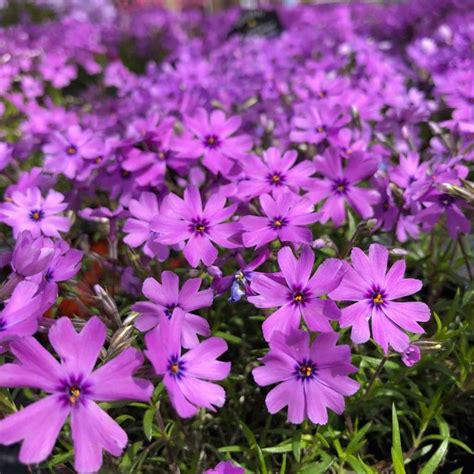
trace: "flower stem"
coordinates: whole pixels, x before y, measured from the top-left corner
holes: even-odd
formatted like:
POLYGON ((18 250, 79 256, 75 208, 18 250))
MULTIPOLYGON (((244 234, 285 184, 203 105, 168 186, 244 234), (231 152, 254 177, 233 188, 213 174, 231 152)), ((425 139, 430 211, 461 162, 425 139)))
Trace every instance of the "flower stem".
POLYGON ((473 276, 469 261, 469 257, 466 251, 463 240, 461 236, 458 237, 458 242, 462 253, 464 258, 466 268, 469 278, 470 282, 471 281, 473 280, 473 276))
POLYGON ((381 360, 377 368, 373 374, 368 384, 365 392, 362 398, 364 399, 367 398, 373 385, 380 374, 388 358, 388 357, 384 355, 384 356, 381 360))

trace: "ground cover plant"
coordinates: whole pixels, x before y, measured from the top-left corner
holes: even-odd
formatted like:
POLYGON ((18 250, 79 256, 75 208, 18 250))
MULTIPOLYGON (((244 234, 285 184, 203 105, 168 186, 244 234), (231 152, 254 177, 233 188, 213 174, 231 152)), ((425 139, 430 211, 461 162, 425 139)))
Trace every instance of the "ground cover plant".
POLYGON ((231 9, 211 14, 197 9, 175 13, 151 6, 130 7, 121 2, 0 2, 0 414, 0 441, 29 472, 334 473, 472 472, 474 272, 472 225, 474 202, 474 12, 471 2, 458 0, 422 0, 404 3, 312 5, 277 9, 282 29, 267 37, 234 30, 241 11, 231 9))

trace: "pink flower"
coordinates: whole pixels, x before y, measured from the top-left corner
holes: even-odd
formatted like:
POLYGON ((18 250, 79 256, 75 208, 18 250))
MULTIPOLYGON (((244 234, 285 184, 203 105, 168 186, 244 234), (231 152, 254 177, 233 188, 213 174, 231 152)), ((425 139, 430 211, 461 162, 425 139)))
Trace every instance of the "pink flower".
POLYGON ((283 242, 291 242, 299 244, 310 244, 312 240, 312 234, 311 230, 304 227, 319 220, 322 214, 313 212, 314 207, 309 200, 299 197, 291 192, 287 192, 283 194, 279 194, 274 200, 269 194, 262 195, 259 200, 264 216, 257 216, 247 215, 241 218, 240 222, 243 230, 242 240, 246 247, 254 246, 259 247, 267 243, 277 239, 283 242))
POLYGON ((50 189, 45 199, 38 188, 27 188, 24 192, 16 191, 12 193, 11 202, 5 202, 0 205, 0 222, 3 222, 13 228, 15 238, 21 231, 29 230, 34 238, 43 235, 53 237, 60 237, 59 232, 67 232, 71 226, 70 220, 66 217, 57 215, 67 208, 68 204, 63 202, 64 196, 60 193, 50 189))
POLYGON ((354 343, 365 343, 370 339, 369 320, 371 324, 372 336, 386 354, 390 345, 396 352, 402 352, 406 350, 409 344, 409 339, 403 330, 415 333, 424 333, 423 328, 417 323, 429 321, 430 311, 427 305, 421 302, 398 302, 394 300, 408 296, 419 291, 423 283, 418 279, 404 278, 405 268, 405 260, 398 260, 387 273, 388 252, 386 248, 378 244, 371 244, 368 257, 360 248, 353 248, 351 255, 352 266, 346 264, 346 272, 340 286, 328 295, 334 300, 356 302, 343 309, 340 324, 341 328, 352 327, 351 338, 354 343))
POLYGON ((36 464, 43 461, 50 455, 60 431, 69 416, 71 417, 71 430, 75 456, 75 469, 80 472, 97 472, 102 464, 102 449, 115 456, 120 456, 128 440, 126 432, 95 402, 101 401, 136 400, 147 402, 150 398, 153 388, 149 382, 133 377, 133 373, 143 364, 143 355, 134 348, 127 348, 115 358, 94 371, 94 367, 106 338, 106 326, 96 317, 91 318, 78 335, 70 320, 64 317, 59 319, 49 332, 49 341, 60 357, 60 363, 32 336, 10 343, 10 349, 16 359, 16 363, 7 363, 0 366, 0 387, 31 387, 47 392, 47 396, 0 421, 0 443, 9 445, 22 441, 19 459, 26 464, 36 464))
POLYGON ((315 273, 311 276, 314 263, 314 254, 310 247, 305 246, 299 259, 295 257, 289 247, 285 247, 278 252, 278 263, 282 274, 258 274, 252 279, 251 288, 257 296, 249 296, 248 300, 259 308, 280 308, 268 317, 263 324, 263 332, 265 338, 268 342, 277 330, 286 334, 293 328, 298 328, 302 316, 311 330, 324 332, 333 331, 329 320, 337 320, 340 316, 340 311, 334 302, 319 298, 337 288, 343 276, 343 261, 336 259, 328 259, 319 266, 315 273))
POLYGON ((235 161, 245 158, 252 145, 252 139, 246 135, 231 136, 240 128, 241 118, 237 116, 226 118, 224 112, 215 109, 209 116, 203 108, 197 110, 194 117, 185 117, 184 123, 187 133, 175 146, 178 156, 185 158, 202 158, 202 164, 213 173, 227 175, 231 170, 235 161))
POLYGON ((215 412, 215 407, 223 407, 225 400, 225 390, 220 386, 209 381, 224 380, 230 372, 230 363, 216 360, 216 358, 227 350, 227 344, 223 339, 215 337, 207 339, 184 354, 181 351, 181 336, 184 313, 178 308, 171 319, 163 319, 159 327, 151 331, 146 335, 145 340, 147 349, 145 353, 152 364, 157 374, 163 376, 163 382, 168 392, 172 404, 179 416, 186 418, 195 415, 201 407, 215 412))
POLYGON ((213 246, 213 242, 225 248, 235 248, 239 245, 230 240, 239 230, 241 226, 237 223, 221 223, 233 215, 236 209, 236 203, 225 208, 225 197, 215 194, 211 196, 203 208, 201 197, 198 189, 194 187, 189 187, 185 190, 183 199, 172 193, 166 196, 161 207, 162 212, 153 221, 152 229, 159 233, 157 240, 165 245, 172 245, 187 242, 183 254, 192 267, 196 267, 201 260, 205 265, 212 265, 217 258, 218 250, 213 246))
POLYGON ((310 346, 310 333, 294 329, 287 335, 276 333, 270 342, 270 351, 262 360, 263 366, 255 368, 252 373, 257 384, 263 386, 278 383, 268 394, 266 398, 267 410, 273 415, 288 405, 288 421, 297 424, 302 423, 305 418, 316 424, 326 424, 328 420, 327 408, 341 415, 345 408, 344 396, 354 395, 359 388, 359 383, 348 377, 349 374, 357 372, 357 368, 351 365, 351 357, 349 345, 336 345, 338 334, 333 332, 319 335, 310 346))
POLYGON ((134 323, 140 331, 146 331, 156 326, 165 318, 171 319, 177 308, 183 311, 184 315, 181 327, 182 331, 182 345, 188 349, 200 344, 197 335, 210 336, 209 323, 203 318, 191 312, 198 309, 211 306, 213 301, 213 292, 209 289, 198 291, 203 281, 199 278, 187 279, 180 290, 179 288, 179 276, 169 271, 163 271, 160 284, 153 278, 147 278, 143 284, 143 293, 151 302, 138 302, 131 308, 141 314, 134 323))

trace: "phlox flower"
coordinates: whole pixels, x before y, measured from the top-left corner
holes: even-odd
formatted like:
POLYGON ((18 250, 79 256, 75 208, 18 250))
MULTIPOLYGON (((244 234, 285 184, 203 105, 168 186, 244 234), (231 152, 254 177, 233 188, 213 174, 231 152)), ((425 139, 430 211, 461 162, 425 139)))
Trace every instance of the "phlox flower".
POLYGON ((245 469, 241 467, 237 466, 231 461, 222 461, 216 465, 213 469, 204 470, 203 474, 245 474, 245 469))
POLYGON ((288 405, 288 421, 295 424, 302 423, 306 418, 316 424, 326 424, 328 420, 327 408, 338 414, 342 414, 345 408, 344 396, 354 395, 359 388, 359 383, 351 379, 348 375, 357 372, 357 368, 351 365, 350 347, 346 345, 336 345, 339 334, 332 332, 319 335, 311 345, 308 332, 292 329, 289 334, 276 333, 270 342, 270 349, 267 355, 261 359, 263 366, 255 368, 252 372, 257 385, 263 386, 278 383, 268 394, 266 398, 266 405, 269 412, 273 415, 288 405))
POLYGON ((46 197, 43 198, 38 188, 28 188, 24 192, 16 191, 12 194, 11 201, 0 204, 0 221, 12 227, 16 238, 20 232, 27 230, 31 232, 32 237, 37 237, 41 235, 52 237, 60 237, 59 232, 67 232, 72 224, 67 217, 58 214, 67 208, 68 204, 63 202, 64 196, 60 193, 53 190, 49 191, 46 197))
POLYGON ((274 240, 278 239, 282 242, 291 242, 299 244, 303 243, 310 244, 312 240, 312 231, 304 226, 312 224, 320 219, 321 213, 313 213, 314 207, 311 202, 292 193, 287 192, 283 194, 279 194, 275 199, 267 194, 260 196, 259 200, 264 216, 259 216, 247 215, 239 219, 243 229, 242 240, 246 247, 260 247, 265 244, 274 240))
POLYGON ((202 158, 202 164, 213 173, 227 175, 231 170, 236 160, 244 159, 252 146, 252 139, 246 135, 235 135, 241 124, 241 119, 238 115, 227 118, 223 111, 215 110, 209 114, 204 109, 200 108, 193 117, 186 116, 184 122, 185 128, 188 133, 176 142, 175 149, 181 158, 202 158))
POLYGON ((298 328, 302 316, 311 330, 324 332, 333 331, 329 320, 337 320, 340 316, 340 311, 334 302, 320 297, 337 288, 344 274, 342 261, 338 259, 328 259, 319 266, 313 276, 314 254, 310 247, 305 246, 299 259, 295 257, 289 247, 285 247, 279 251, 277 259, 282 274, 259 274, 251 281, 251 289, 257 294, 247 299, 258 308, 279 308, 263 322, 263 331, 265 339, 269 341, 275 332, 279 331, 286 334, 293 328, 298 328))
POLYGON ((142 331, 146 331, 156 326, 165 318, 172 319, 176 307, 185 313, 181 325, 181 342, 183 347, 190 348, 195 347, 199 342, 197 335, 210 336, 209 323, 203 318, 191 312, 198 309, 211 306, 213 301, 213 292, 209 289, 199 291, 202 281, 199 277, 186 280, 180 290, 179 285, 179 278, 174 272, 164 271, 161 276, 161 284, 151 277, 146 279, 143 284, 143 294, 151 301, 147 302, 139 302, 131 307, 141 315, 135 320, 135 326, 142 331))
POLYGON ((41 316, 43 307, 42 302, 43 295, 41 293, 37 284, 29 281, 22 281, 17 284, 8 300, 4 302, 0 302, 0 337, 0 343, 13 340, 21 337, 33 335, 37 330, 39 317, 41 316))
POLYGON ((60 132, 53 132, 50 136, 50 141, 42 148, 45 155, 44 167, 46 171, 56 173, 62 173, 70 179, 76 178, 83 179, 88 175, 82 177, 82 171, 84 171, 85 160, 95 159, 103 154, 102 144, 91 130, 83 130, 79 125, 71 125, 64 133, 60 132))
POLYGON ((80 333, 76 332, 70 320, 64 317, 59 319, 49 331, 49 341, 60 357, 59 362, 31 336, 10 343, 10 350, 16 359, 15 363, 8 363, 0 366, 0 387, 31 387, 47 392, 47 396, 0 421, 0 443, 7 445, 22 442, 19 458, 24 464, 34 464, 44 461, 51 453, 62 426, 70 415, 72 438, 75 456, 74 466, 79 473, 98 472, 102 463, 102 449, 115 456, 120 456, 127 443, 127 433, 95 402, 102 401, 135 400, 146 401, 150 399, 153 386, 143 379, 133 378, 133 374, 143 363, 143 355, 134 348, 127 348, 116 357, 94 371, 94 367, 106 338, 106 326, 96 317, 90 319, 80 333))
POLYGON ((13 253, 12 252, 11 266, 14 272, 21 277, 29 277, 46 271, 55 253, 54 247, 50 240, 41 236, 34 238, 30 231, 23 231, 18 235, 13 253))
POLYGON ((159 205, 157 196, 153 193, 149 192, 143 192, 138 199, 132 199, 128 204, 129 212, 131 216, 124 223, 123 231, 127 234, 123 240, 128 245, 134 248, 143 245, 143 250, 146 255, 150 257, 156 256, 160 261, 164 261, 169 255, 169 248, 165 245, 156 242, 157 234, 152 228, 152 221, 159 213, 159 205))
POLYGON ((290 136, 290 140, 297 143, 305 143, 317 144, 326 139, 330 139, 337 136, 339 130, 350 122, 350 116, 344 112, 340 106, 325 101, 320 103, 316 106, 305 107, 304 111, 293 118, 293 127, 290 136))
POLYGON ((235 248, 239 245, 230 240, 239 230, 241 226, 237 223, 221 223, 233 215, 236 209, 236 204, 225 207, 226 198, 216 193, 211 196, 203 207, 200 194, 197 188, 190 186, 185 190, 183 199, 172 193, 166 196, 161 207, 161 213, 153 220, 153 230, 159 233, 157 240, 165 245, 172 245, 186 242, 183 253, 190 265, 195 268, 201 260, 205 265, 212 265, 217 257, 218 251, 213 245, 213 242, 225 248, 235 248))
POLYGON ((195 415, 201 407, 213 411, 218 407, 223 407, 225 400, 225 392, 222 387, 209 381, 224 380, 230 372, 230 362, 223 362, 215 359, 227 350, 227 344, 223 339, 212 336, 182 355, 181 346, 182 321, 185 315, 178 308, 170 321, 165 317, 161 322, 159 327, 152 330, 145 336, 146 348, 145 354, 151 362, 157 374, 163 376, 163 382, 167 390, 172 404, 179 416, 186 418, 195 415))
POLYGON ((438 222, 444 216, 446 220, 446 224, 449 235, 451 239, 456 240, 459 234, 469 234, 471 227, 471 222, 463 213, 461 209, 464 205, 463 201, 452 196, 446 193, 441 193, 436 191, 432 191, 422 199, 423 203, 426 207, 416 215, 416 221, 422 225, 423 230, 430 231, 438 222))
POLYGON ((272 147, 265 151, 262 158, 253 155, 248 157, 242 164, 246 179, 240 182, 238 194, 244 197, 252 197, 259 196, 263 194, 271 194, 275 197, 283 193, 291 192, 298 194, 301 187, 307 182, 309 177, 314 173, 314 164, 309 161, 304 161, 295 165, 297 158, 297 151, 291 150, 282 153, 278 148, 272 147))
POLYGON ((415 333, 424 333, 423 329, 417 322, 426 322, 430 316, 430 311, 427 305, 421 302, 401 302, 393 301, 413 294, 421 290, 422 284, 420 280, 404 277, 406 266, 404 259, 397 261, 387 273, 388 250, 380 244, 371 244, 368 256, 359 248, 353 248, 351 255, 352 265, 346 264, 346 271, 340 286, 329 294, 330 298, 337 301, 351 301, 356 302, 343 309, 339 325, 343 328, 352 327, 351 338, 354 343, 363 343, 367 342, 371 334, 376 343, 378 343, 386 354, 390 345, 397 352, 404 352, 409 344, 409 339, 403 330, 415 333), (368 326, 370 321, 371 331, 368 326))
POLYGON ((378 201, 378 193, 373 190, 358 187, 357 184, 365 178, 373 175, 377 169, 379 162, 375 159, 365 159, 358 155, 354 155, 347 161, 347 165, 343 169, 341 156, 337 148, 329 147, 322 156, 318 156, 315 160, 316 171, 322 175, 323 179, 317 178, 313 180, 312 185, 308 188, 310 192, 305 196, 315 203, 325 201, 320 210, 322 214, 320 222, 325 223, 331 220, 336 227, 344 224, 346 217, 345 205, 348 204, 364 219, 372 217, 373 213, 372 205, 378 201))

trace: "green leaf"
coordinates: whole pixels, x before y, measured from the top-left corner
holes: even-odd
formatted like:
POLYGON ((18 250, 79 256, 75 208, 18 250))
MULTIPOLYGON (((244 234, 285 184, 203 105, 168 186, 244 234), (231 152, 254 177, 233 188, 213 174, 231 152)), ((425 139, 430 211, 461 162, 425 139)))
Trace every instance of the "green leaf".
POLYGON ((292 449, 293 455, 296 461, 299 462, 301 457, 301 431, 298 431, 294 433, 292 440, 292 449))
POLYGON ((145 436, 149 442, 152 438, 153 430, 154 415, 156 410, 155 406, 147 410, 144 415, 143 420, 143 428, 145 436))
POLYGON ((394 404, 392 404, 392 445, 391 452, 393 467, 395 474, 405 474, 403 455, 401 444, 400 433, 397 412, 394 404))
POLYGON ((361 447, 365 440, 364 439, 365 435, 370 428, 371 426, 371 422, 370 422, 365 425, 359 430, 357 432, 353 437, 349 443, 346 448, 346 453, 349 454, 353 454, 358 451, 361 447))
POLYGON ((445 439, 438 448, 434 454, 430 459, 423 467, 419 472, 419 474, 431 474, 435 472, 437 467, 441 464, 447 451, 449 444, 448 439, 445 439))

